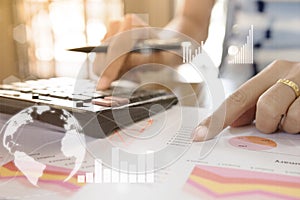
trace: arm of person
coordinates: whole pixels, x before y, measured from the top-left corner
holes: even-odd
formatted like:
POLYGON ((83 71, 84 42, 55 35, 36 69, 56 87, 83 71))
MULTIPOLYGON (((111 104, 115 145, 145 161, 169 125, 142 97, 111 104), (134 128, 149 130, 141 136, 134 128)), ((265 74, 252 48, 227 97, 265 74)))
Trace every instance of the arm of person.
MULTIPOLYGON (((154 53, 145 55, 137 53, 129 53, 133 45, 136 41, 130 41, 125 37, 120 37, 121 33, 143 27, 149 27, 144 22, 135 15, 129 14, 124 17, 122 21, 115 21, 111 22, 108 28, 108 31, 103 41, 107 41, 114 37, 114 39, 109 42, 110 46, 107 54, 97 55, 94 66, 94 70, 97 74, 101 74, 99 81, 96 88, 100 90, 106 89, 110 86, 111 82, 119 78, 123 74, 132 68, 147 63, 154 63, 165 64, 171 66, 178 65, 183 59, 166 52, 154 53)), ((179 8, 174 19, 164 28, 181 33, 199 42, 204 41, 207 37, 211 11, 214 4, 214 0, 185 0, 182 7, 179 8)), ((134 39, 138 41, 138 38, 134 39)))
POLYGON ((214 0, 185 0, 183 5, 178 10, 176 15, 172 21, 165 27, 167 28, 176 31, 177 31, 188 36, 192 38, 198 42, 205 41, 208 35, 208 28, 209 28, 211 12, 215 2, 214 0))
POLYGON ((219 134, 222 130, 228 126, 242 126, 251 124, 255 119, 255 124, 258 130, 265 134, 273 133, 279 130, 292 134, 296 134, 300 132, 300 77, 300 62, 279 61, 275 61, 260 73, 242 85, 239 89, 226 99, 224 103, 209 117, 200 123, 198 127, 194 131, 194 141, 200 141, 209 140, 219 134))

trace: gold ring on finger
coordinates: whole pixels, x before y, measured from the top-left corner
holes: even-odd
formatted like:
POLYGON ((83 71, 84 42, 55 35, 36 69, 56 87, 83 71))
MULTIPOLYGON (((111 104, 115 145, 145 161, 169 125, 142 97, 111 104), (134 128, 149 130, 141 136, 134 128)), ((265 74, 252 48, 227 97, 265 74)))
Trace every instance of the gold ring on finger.
POLYGON ((280 79, 276 82, 279 83, 281 83, 286 85, 293 89, 294 93, 295 91, 296 97, 297 99, 300 95, 300 90, 298 85, 294 82, 290 80, 286 79, 280 79))

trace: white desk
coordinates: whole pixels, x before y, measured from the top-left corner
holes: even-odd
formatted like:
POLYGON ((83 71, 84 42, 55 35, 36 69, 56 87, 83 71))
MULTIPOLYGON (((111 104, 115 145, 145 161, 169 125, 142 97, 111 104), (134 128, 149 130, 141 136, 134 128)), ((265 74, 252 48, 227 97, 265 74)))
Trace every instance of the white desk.
MULTIPOLYGON (((113 199, 128 199, 132 200, 139 199, 215 199, 217 194, 224 199, 267 199, 290 198, 292 197, 283 195, 292 195, 295 199, 300 198, 299 188, 300 184, 300 171, 299 167, 300 149, 300 139, 299 135, 288 135, 283 133, 270 135, 264 135, 259 132, 252 126, 242 128, 225 130, 219 138, 202 143, 193 143, 182 156, 175 160, 167 167, 160 170, 156 171, 155 182, 150 184, 145 184, 137 183, 133 184, 127 183, 101 183, 87 184, 75 192, 52 184, 36 186, 31 185, 26 179, 14 178, 7 180, 2 179, 0 182, 0 199, 113 199), (200 166, 208 166, 212 168, 221 169, 225 173, 223 178, 228 176, 226 173, 229 169, 232 176, 241 176, 244 172, 249 174, 257 182, 251 185, 247 181, 231 186, 232 182, 212 182, 206 181, 202 182, 203 189, 195 191, 196 189, 188 186, 187 181, 193 169, 196 164, 200 166), (257 142, 272 142, 260 145, 254 142, 245 146, 234 143, 241 138, 244 139, 251 138, 262 139, 257 142), (265 179, 275 185, 282 180, 286 180, 287 184, 283 182, 279 189, 274 186, 258 182, 265 179), (294 187, 287 186, 292 184, 297 185, 294 187), (247 188, 241 188, 245 184, 247 188)), ((206 110, 185 107, 180 111, 191 113, 190 122, 184 121, 186 126, 193 126, 207 114, 206 110)), ((103 141, 99 140, 87 139, 88 150, 94 150, 93 154, 106 155, 105 152, 100 152, 96 150, 102 150, 103 141)), ((128 151, 135 151, 146 146, 146 142, 141 140, 137 140, 132 142, 128 151)), ((158 142, 173 136, 175 132, 168 130, 161 135, 155 136, 158 142)), ((178 107, 168 111, 165 119, 173 119, 165 122, 167 124, 178 116, 174 114, 178 107)), ((53 138, 59 137, 61 133, 51 129, 49 132, 53 138)), ((112 137, 113 145, 122 144, 117 138, 112 137)), ((160 147, 156 142, 153 147, 160 147)), ((120 133, 125 139, 129 139, 120 133)), ((5 120, 2 115, 0 119, 5 120)))

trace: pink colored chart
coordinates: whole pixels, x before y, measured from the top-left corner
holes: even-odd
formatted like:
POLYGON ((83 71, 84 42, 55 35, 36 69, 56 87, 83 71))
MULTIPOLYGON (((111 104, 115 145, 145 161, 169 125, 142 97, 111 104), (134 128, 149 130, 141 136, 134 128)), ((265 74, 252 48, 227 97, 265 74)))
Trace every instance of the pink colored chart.
POLYGON ((230 139, 229 140, 229 144, 230 144, 235 147, 249 150, 260 151, 272 149, 277 147, 277 143, 272 140, 266 138, 254 136, 237 136, 239 137, 234 137, 230 139))
MULTIPOLYGON (((44 185, 42 186, 47 186, 47 184, 61 186, 59 187, 65 188, 71 190, 77 190, 81 188, 84 184, 79 183, 78 184, 76 176, 81 173, 78 173, 72 177, 67 181, 63 181, 67 178, 71 171, 70 169, 52 166, 47 166, 44 172, 42 177, 40 177, 39 183, 44 185)), ((10 162, 2 166, 0 166, 0 180, 8 180, 12 178, 22 179, 26 179, 26 178, 22 172, 16 167, 13 161, 10 162)))
POLYGON ((185 187, 186 190, 192 191, 200 197, 199 195, 207 195, 213 199, 217 198, 238 199, 243 199, 247 197, 248 199, 276 199, 293 200, 300 199, 300 177, 260 172, 220 167, 196 165, 188 178, 185 187), (250 197, 257 197, 255 198, 249 198, 250 197))

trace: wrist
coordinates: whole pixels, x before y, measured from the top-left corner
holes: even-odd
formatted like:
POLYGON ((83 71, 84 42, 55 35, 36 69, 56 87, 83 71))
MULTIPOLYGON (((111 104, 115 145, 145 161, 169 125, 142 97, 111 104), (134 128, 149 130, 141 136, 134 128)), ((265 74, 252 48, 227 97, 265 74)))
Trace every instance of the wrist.
POLYGON ((201 43, 201 41, 205 42, 208 36, 208 31, 209 23, 204 22, 200 22, 191 18, 185 16, 181 16, 173 19, 165 28, 178 32, 192 38, 194 40, 198 42, 199 43, 201 43))

